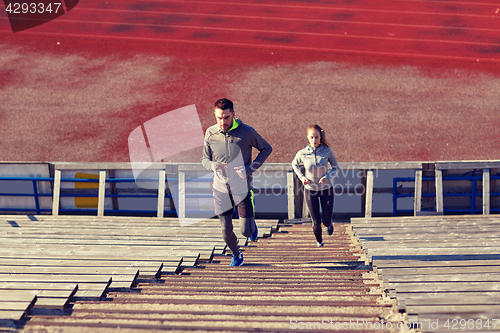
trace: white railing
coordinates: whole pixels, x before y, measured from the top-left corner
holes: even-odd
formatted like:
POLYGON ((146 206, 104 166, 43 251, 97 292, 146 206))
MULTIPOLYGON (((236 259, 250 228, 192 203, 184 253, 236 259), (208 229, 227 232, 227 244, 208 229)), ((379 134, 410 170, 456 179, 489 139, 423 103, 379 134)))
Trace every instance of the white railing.
MULTIPOLYGON (((414 215, 422 214, 422 177, 424 164, 427 173, 434 168, 435 179, 436 207, 435 214, 443 214, 443 171, 465 169, 463 170, 478 169, 482 170, 482 182, 483 214, 489 214, 491 205, 490 198, 490 179, 491 169, 500 169, 500 161, 464 161, 430 162, 343 162, 339 163, 340 170, 359 170, 363 175, 361 182, 364 189, 362 196, 362 214, 366 217, 371 217, 373 210, 373 195, 377 193, 388 193, 388 189, 373 188, 375 175, 379 170, 414 170, 415 179, 414 196, 414 215)), ((105 204, 107 173, 111 171, 122 170, 132 170, 131 163, 48 163, 53 182, 52 215, 59 215, 62 172, 66 170, 89 171, 87 170, 99 171, 97 215, 104 216, 105 204)), ((151 166, 158 174, 157 201, 157 214, 160 218, 164 216, 165 200, 165 185, 168 175, 177 177, 177 189, 178 201, 176 205, 178 217, 186 217, 186 172, 206 171, 199 163, 157 163, 151 166)), ((287 196, 286 205, 286 211, 289 219, 308 214, 301 195, 301 187, 288 163, 265 163, 261 168, 262 172, 274 172, 281 171, 281 175, 286 179, 286 186, 280 191, 287 196), (295 211, 298 206, 302 208, 302 212, 295 211)), ((1 169, 17 163, 0 163, 0 176, 6 175, 1 169)), ((344 188, 341 193, 349 193, 352 188, 344 188)))

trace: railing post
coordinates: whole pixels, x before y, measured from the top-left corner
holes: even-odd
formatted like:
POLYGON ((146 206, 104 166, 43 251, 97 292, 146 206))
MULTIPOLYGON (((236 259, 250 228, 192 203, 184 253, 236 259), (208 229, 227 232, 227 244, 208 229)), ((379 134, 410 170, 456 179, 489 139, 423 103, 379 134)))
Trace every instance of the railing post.
POLYGON ((61 177, 61 170, 55 170, 54 179, 53 200, 52 211, 52 215, 54 216, 58 216, 59 214, 60 195, 61 177))
MULTIPOLYGON (((361 176, 361 186, 366 190, 362 193, 361 198, 361 214, 364 215, 366 214, 366 192, 367 178, 366 176, 367 172, 365 169, 361 169, 363 170, 360 170, 361 176)), ((350 190, 348 189, 347 189, 348 191, 350 190)))
POLYGON ((444 212, 443 205, 443 187, 442 170, 436 168, 435 171, 435 176, 436 196, 436 212, 441 214, 444 212))
POLYGON ((38 192, 37 184, 37 180, 32 180, 34 195, 35 204, 36 210, 36 214, 39 215, 41 214, 40 207, 38 192))
POLYGON ((489 168, 487 169, 483 169, 483 214, 485 215, 489 215, 490 213, 490 170, 489 168))
POLYGON ((373 189, 374 175, 373 170, 368 170, 367 174, 366 185, 366 189, 365 193, 366 197, 365 202, 365 218, 369 218, 372 217, 373 194, 373 189))
POLYGON ((186 218, 186 199, 185 194, 186 196, 185 183, 185 172, 179 169, 178 174, 178 196, 179 200, 178 207, 178 217, 182 219, 186 218))
POLYGON ((473 172, 473 177, 471 181, 471 215, 474 215, 476 211, 476 194, 477 182, 475 178, 474 177, 475 174, 473 172))
POLYGON ((420 214, 421 210, 422 187, 422 170, 416 170, 415 173, 415 180, 414 201, 414 216, 418 216, 420 214))
POLYGON ((106 170, 101 170, 99 174, 99 180, 98 201, 98 213, 97 215, 101 217, 104 216, 105 193, 106 177, 106 170))
POLYGON ((294 176, 293 171, 288 171, 287 174, 287 203, 288 219, 294 219, 295 217, 295 205, 294 184, 294 176))
MULTIPOLYGON (((117 183, 115 182, 110 182, 111 194, 113 195, 117 195, 117 183)), ((114 210, 118 210, 118 197, 114 196, 113 196, 111 200, 112 200, 112 209, 114 210)), ((116 174, 115 169, 112 169, 107 171, 109 179, 110 178, 116 178, 116 174)))
POLYGON ((163 218, 164 216, 164 211, 165 193, 165 189, 166 171, 163 169, 159 171, 158 196, 157 216, 159 218, 163 218))

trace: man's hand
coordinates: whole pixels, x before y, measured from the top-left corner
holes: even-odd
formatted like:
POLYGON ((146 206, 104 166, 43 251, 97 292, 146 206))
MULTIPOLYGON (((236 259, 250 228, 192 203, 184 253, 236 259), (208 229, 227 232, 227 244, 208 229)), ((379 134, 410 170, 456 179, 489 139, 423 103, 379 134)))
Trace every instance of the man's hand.
POLYGON ((240 178, 244 178, 245 177, 243 173, 244 169, 244 166, 236 166, 238 167, 234 167, 234 169, 237 174, 240 178))
POLYGON ((227 165, 227 163, 222 163, 218 162, 216 168, 216 173, 222 175, 223 172, 227 165))
POLYGON ((306 178, 304 178, 303 182, 302 180, 303 184, 304 185, 308 185, 310 182, 310 180, 306 178))
POLYGON ((322 177, 319 182, 319 183, 326 184, 328 182, 326 178, 324 177, 322 177))

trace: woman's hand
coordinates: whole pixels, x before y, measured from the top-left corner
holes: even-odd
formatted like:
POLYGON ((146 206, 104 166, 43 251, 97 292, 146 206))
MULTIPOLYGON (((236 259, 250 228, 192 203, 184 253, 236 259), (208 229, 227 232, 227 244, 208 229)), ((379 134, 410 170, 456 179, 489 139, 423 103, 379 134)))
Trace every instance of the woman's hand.
POLYGON ((236 173, 240 178, 244 178, 244 173, 243 175, 244 170, 244 166, 237 166, 239 167, 234 167, 234 169, 236 173))
POLYGON ((326 184, 328 182, 326 178, 324 177, 322 177, 319 182, 319 183, 326 184))
POLYGON ((308 185, 310 182, 310 180, 306 178, 304 178, 302 182, 303 182, 303 185, 308 185))

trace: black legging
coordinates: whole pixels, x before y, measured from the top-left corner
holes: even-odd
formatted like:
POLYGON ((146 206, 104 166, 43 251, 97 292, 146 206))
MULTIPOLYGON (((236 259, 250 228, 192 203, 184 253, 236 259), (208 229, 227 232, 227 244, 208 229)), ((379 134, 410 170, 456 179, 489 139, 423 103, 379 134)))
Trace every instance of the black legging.
POLYGON ((329 188, 321 191, 317 191, 305 189, 305 199, 313 221, 313 232, 316 238, 317 242, 322 243, 322 229, 321 224, 322 222, 327 227, 331 226, 332 220, 334 201, 334 194, 333 187, 329 188), (320 214, 320 203, 322 210, 322 214, 320 214))

